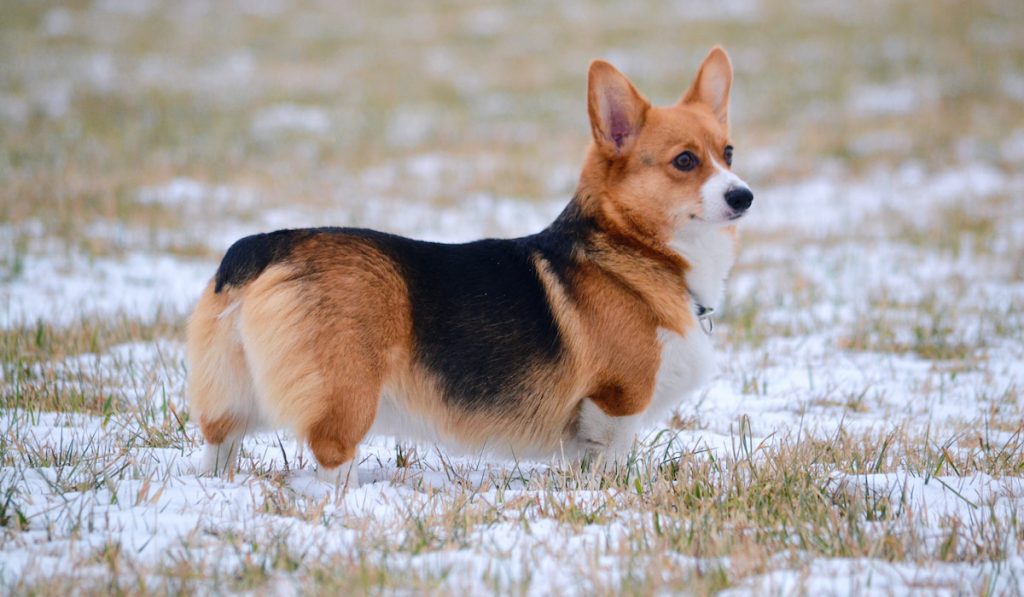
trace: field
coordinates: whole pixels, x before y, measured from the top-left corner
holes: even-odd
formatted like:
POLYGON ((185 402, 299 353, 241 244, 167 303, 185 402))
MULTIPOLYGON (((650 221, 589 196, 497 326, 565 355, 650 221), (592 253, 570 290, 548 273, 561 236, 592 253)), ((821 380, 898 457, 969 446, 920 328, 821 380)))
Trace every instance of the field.
POLYGON ((1024 594, 1024 4, 1018 0, 818 2, 783 0, 644 2, 340 2, 105 0, 61 3, 3 0, 0 32, 0 594, 216 593, 787 594, 1024 594), (340 496, 314 479, 311 459, 288 433, 255 435, 245 442, 240 473, 226 480, 196 476, 203 442, 184 400, 184 324, 189 310, 229 243, 246 234, 285 227, 356 224, 446 242, 526 234, 543 228, 571 197, 589 133, 585 106, 586 64, 599 56, 616 63, 656 104, 675 102, 714 43, 729 49, 736 71, 731 110, 736 172, 752 185, 756 203, 741 227, 742 247, 714 333, 721 369, 711 384, 637 442, 628 464, 605 472, 463 454, 382 437, 369 442, 358 470, 363 487, 340 496))

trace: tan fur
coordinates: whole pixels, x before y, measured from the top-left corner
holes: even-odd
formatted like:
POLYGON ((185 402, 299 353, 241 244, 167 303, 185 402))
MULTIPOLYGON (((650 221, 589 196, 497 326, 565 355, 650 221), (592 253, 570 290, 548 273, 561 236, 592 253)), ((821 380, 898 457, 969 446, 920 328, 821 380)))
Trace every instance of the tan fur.
POLYGON ((235 323, 235 318, 229 311, 237 309, 241 297, 234 293, 214 294, 212 281, 204 291, 188 325, 187 358, 189 363, 188 384, 192 410, 198 414, 202 431, 208 442, 218 444, 235 432, 243 432, 255 422, 251 420, 258 411, 255 407, 256 395, 235 323))
MULTIPOLYGON (((685 278, 690 265, 669 246, 675 231, 690 218, 701 218, 700 185, 711 175, 709 159, 693 172, 682 173, 671 166, 672 158, 687 148, 702 156, 725 147, 728 132, 726 107, 731 70, 723 51, 710 53, 693 84, 676 106, 652 107, 620 73, 606 63, 595 61, 590 70, 588 104, 594 138, 585 160, 576 197, 581 213, 599 225, 586 249, 578 251, 572 298, 539 254, 534 261, 565 345, 562 358, 529 373, 526 385, 530 390, 513 412, 467 412, 446 405, 439 380, 414 361, 410 295, 395 264, 371 244, 351 237, 319 235, 303 240, 285 262, 272 265, 249 284, 215 293, 212 282, 203 293, 188 326, 189 396, 205 437, 211 445, 258 426, 289 427, 308 442, 319 464, 330 469, 348 461, 374 422, 382 395, 413 417, 427 422, 441 437, 471 448, 491 446, 523 454, 551 452, 572 439, 582 399, 590 398, 609 416, 640 414, 650 403, 661 358, 660 327, 684 336, 697 328, 685 278)), ((721 231, 735 236, 734 226, 721 231)))

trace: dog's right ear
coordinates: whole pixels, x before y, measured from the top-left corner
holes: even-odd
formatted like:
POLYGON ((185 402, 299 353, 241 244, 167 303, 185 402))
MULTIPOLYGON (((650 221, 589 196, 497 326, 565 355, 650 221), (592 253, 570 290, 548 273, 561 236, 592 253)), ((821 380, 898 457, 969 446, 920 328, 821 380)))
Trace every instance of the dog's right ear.
POLYGON ((622 157, 629 152, 643 125, 650 104, 635 88, 627 78, 610 64, 600 60, 594 60, 590 66, 588 76, 588 107, 593 137, 598 147, 604 155, 611 159, 622 157))

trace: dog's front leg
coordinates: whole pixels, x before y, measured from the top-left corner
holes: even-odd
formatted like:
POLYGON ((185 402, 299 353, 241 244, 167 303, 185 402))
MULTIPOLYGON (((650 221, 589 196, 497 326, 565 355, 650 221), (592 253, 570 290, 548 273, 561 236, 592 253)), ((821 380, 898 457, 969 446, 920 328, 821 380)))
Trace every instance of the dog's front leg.
POLYGON ((587 398, 582 401, 576 423, 573 457, 583 462, 611 464, 623 462, 631 449, 636 435, 636 428, 641 415, 614 416, 606 414, 592 399, 587 398))

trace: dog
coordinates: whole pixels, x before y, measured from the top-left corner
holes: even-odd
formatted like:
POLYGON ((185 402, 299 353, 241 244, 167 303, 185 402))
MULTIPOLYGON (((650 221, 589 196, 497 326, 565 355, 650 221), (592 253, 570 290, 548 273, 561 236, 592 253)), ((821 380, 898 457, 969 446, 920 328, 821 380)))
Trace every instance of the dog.
POLYGON ((589 66, 587 104, 592 136, 574 197, 548 229, 526 237, 451 244, 424 242, 369 229, 325 228, 282 230, 242 238, 229 248, 191 316, 187 328, 188 396, 206 442, 203 467, 210 474, 233 471, 244 434, 259 429, 290 428, 308 445, 318 464, 317 477, 341 487, 356 487, 357 446, 370 433, 434 440, 472 450, 492 450, 523 457, 617 458, 629 451, 638 429, 665 416, 714 374, 713 351, 704 320, 719 301, 737 248, 736 222, 752 205, 753 193, 733 171, 728 112, 733 67, 725 50, 715 46, 676 105, 653 107, 625 76, 607 62, 595 61, 589 66))

